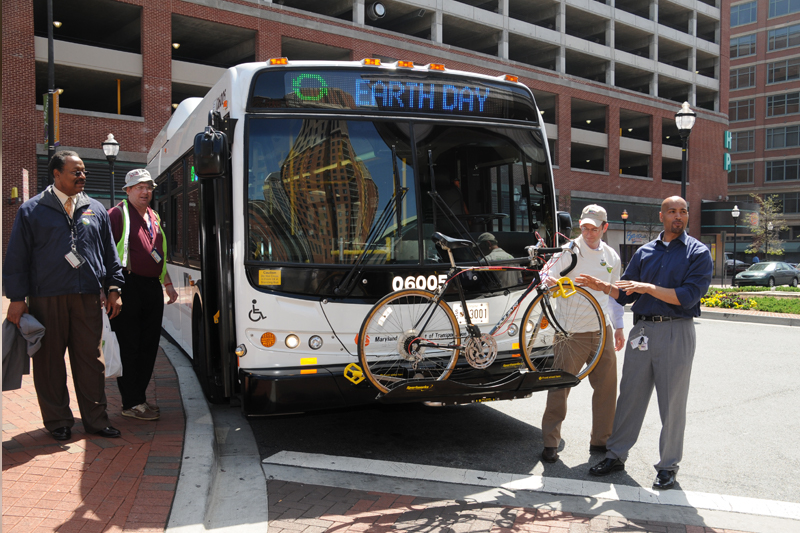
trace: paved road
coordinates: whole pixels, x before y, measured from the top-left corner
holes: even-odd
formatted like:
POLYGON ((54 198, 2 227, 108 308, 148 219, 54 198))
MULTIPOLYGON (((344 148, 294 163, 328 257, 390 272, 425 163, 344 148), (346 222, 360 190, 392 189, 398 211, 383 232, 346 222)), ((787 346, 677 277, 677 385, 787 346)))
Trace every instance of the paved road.
MULTIPOLYGON (((793 482, 800 472, 797 447, 800 374, 796 349, 797 329, 787 327, 698 319, 698 346, 691 387, 685 454, 678 480, 683 490, 794 502, 800 502, 800 486, 793 482)), ((251 420, 261 456, 268 457, 283 450, 495 472, 542 475, 548 478, 587 480, 587 468, 603 457, 588 455, 588 439, 591 389, 584 383, 573 390, 570 399, 571 410, 562 430, 561 462, 547 466, 540 461, 541 440, 540 423, 546 394, 540 393, 528 399, 477 405, 437 408, 414 405, 370 408, 251 420)), ((660 425, 654 397, 639 442, 631 452, 625 471, 606 478, 616 485, 651 487, 660 425)))

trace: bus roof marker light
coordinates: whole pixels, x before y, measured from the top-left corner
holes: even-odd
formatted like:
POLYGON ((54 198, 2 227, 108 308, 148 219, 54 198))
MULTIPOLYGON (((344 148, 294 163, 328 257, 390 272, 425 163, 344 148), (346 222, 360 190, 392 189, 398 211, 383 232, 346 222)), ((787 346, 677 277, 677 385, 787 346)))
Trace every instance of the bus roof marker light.
POLYGON ((276 342, 276 337, 273 333, 269 332, 265 332, 261 337, 260 341, 263 346, 268 348, 273 346, 276 342))
POLYGON ((414 68, 414 63, 411 61, 406 61, 401 60, 397 61, 397 67, 402 68, 414 68))
POLYGON ((381 60, 378 58, 365 58, 363 59, 362 60, 362 65, 367 66, 381 66, 381 60))
POLYGON ((507 74, 502 78, 506 81, 517 83, 519 82, 519 80, 518 76, 510 75, 507 74))
POLYGON ((444 64, 441 64, 431 63, 427 65, 427 69, 429 70, 438 71, 444 71, 446 70, 444 64))
POLYGON ((298 336, 294 334, 290 334, 285 338, 285 343, 288 348, 293 349, 299 346, 300 342, 300 340, 298 336))
POLYGON ((270 65, 287 65, 288 63, 288 58, 284 57, 281 57, 277 58, 272 58, 268 61, 270 65))

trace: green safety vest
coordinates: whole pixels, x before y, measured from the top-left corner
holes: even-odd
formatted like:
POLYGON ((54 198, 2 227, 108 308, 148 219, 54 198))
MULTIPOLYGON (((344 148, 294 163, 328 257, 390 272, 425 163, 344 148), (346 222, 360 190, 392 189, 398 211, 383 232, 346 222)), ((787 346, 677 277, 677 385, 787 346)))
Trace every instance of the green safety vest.
MULTIPOLYGON (((121 239, 117 243, 117 250, 123 268, 127 267, 130 230, 128 205, 126 200, 122 200, 123 223, 123 227, 121 239)), ((162 257, 163 265, 161 274, 159 278, 160 282, 163 283, 166 275, 167 268, 166 264, 167 250, 167 241, 162 231, 162 243, 163 253, 162 257)), ((160 221, 160 217, 157 212, 151 210, 155 214, 156 220, 155 235, 156 239, 161 226, 160 221)))

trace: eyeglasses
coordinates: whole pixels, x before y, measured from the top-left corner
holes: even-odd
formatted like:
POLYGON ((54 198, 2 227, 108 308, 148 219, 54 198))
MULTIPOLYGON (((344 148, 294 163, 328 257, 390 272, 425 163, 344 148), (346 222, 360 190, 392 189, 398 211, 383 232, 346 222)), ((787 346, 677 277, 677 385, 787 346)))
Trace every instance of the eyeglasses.
POLYGON ((88 177, 88 171, 84 170, 75 170, 77 171, 68 172, 68 173, 73 175, 76 177, 80 177, 82 174, 84 177, 88 177))
POLYGON ((594 234, 599 234, 602 230, 602 228, 597 228, 599 227, 592 228, 585 226, 581 226, 580 228, 582 232, 584 232, 594 234))
POLYGON ((155 188, 149 185, 141 184, 143 185, 139 185, 132 187, 132 190, 139 192, 146 191, 152 192, 155 188))

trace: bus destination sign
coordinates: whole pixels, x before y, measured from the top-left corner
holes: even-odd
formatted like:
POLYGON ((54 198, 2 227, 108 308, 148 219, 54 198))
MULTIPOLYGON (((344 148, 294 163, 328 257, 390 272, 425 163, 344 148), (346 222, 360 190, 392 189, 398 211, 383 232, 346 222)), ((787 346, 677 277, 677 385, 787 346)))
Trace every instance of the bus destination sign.
POLYGON ((254 109, 282 109, 357 110, 395 114, 420 113, 440 116, 457 115, 523 120, 537 120, 536 113, 531 96, 522 88, 470 77, 433 73, 377 73, 368 71, 343 69, 318 71, 263 71, 255 80, 250 107, 254 109))

